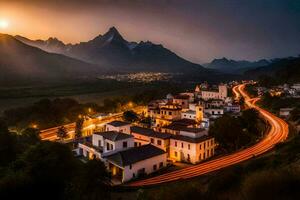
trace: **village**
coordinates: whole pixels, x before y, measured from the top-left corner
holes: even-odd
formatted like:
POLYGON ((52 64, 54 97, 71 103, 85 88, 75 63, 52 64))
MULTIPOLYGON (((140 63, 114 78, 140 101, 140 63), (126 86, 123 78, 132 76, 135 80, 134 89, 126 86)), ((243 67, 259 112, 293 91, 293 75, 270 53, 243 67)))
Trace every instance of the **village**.
POLYGON ((90 130, 88 135, 83 142, 79 143, 75 150, 77 155, 89 159, 99 159, 103 161, 111 174, 112 180, 115 184, 124 183, 134 179, 140 178, 161 170, 175 163, 194 164, 200 163, 212 158, 215 154, 215 149, 218 144, 214 137, 208 134, 210 125, 218 118, 227 113, 233 116, 239 116, 241 112, 241 106, 228 94, 229 86, 225 84, 221 84, 217 86, 209 86, 206 82, 197 86, 193 92, 185 92, 174 95, 168 94, 165 99, 157 99, 148 103, 145 115, 152 120, 149 128, 137 123, 131 123, 120 120, 115 120, 104 124, 100 129, 90 130))

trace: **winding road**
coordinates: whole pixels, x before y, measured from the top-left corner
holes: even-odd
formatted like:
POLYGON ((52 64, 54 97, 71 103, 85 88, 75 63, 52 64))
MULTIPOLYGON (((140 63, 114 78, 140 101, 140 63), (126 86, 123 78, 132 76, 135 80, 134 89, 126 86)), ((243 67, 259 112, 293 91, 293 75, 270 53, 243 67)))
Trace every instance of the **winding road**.
POLYGON ((254 108, 259 111, 262 117, 269 122, 270 128, 262 140, 261 140, 256 144, 250 147, 222 157, 209 161, 185 168, 150 178, 129 183, 125 186, 138 187, 143 186, 147 186, 169 182, 179 180, 192 178, 227 167, 247 160, 264 153, 268 151, 274 147, 278 143, 282 142, 287 138, 288 134, 288 124, 283 120, 274 115, 267 111, 255 105, 259 98, 255 98, 251 99, 245 91, 245 84, 241 84, 234 87, 233 92, 236 98, 243 96, 248 107, 254 108))

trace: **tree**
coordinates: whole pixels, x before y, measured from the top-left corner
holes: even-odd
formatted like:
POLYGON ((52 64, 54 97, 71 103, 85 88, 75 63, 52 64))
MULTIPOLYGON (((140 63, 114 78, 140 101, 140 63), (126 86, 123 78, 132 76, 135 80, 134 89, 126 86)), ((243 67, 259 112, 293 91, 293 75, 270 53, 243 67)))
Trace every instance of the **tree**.
POLYGON ((209 134, 214 136, 220 145, 220 146, 229 151, 237 150, 237 149, 241 147, 240 141, 241 142, 243 138, 244 141, 244 132, 242 127, 238 120, 229 116, 225 114, 220 118, 217 119, 211 127, 209 131, 209 134))
POLYGON ((290 112, 290 116, 289 119, 293 121, 297 121, 300 120, 300 108, 296 108, 294 109, 290 112))
POLYGON ((23 143, 26 143, 28 145, 33 145, 39 142, 40 142, 40 131, 38 129, 32 128, 28 128, 24 130, 23 130, 20 137, 23 143))
POLYGON ((75 142, 78 143, 78 141, 82 136, 82 132, 84 120, 83 118, 79 118, 76 122, 75 131, 75 142))
POLYGON ((90 160, 84 165, 83 165, 77 177, 73 180, 73 184, 69 187, 67 192, 68 194, 68 199, 82 200, 99 199, 110 199, 109 175, 103 162, 97 159, 92 159, 94 160, 90 160))
POLYGON ((63 141, 63 139, 64 139, 68 136, 67 131, 67 130, 64 126, 60 126, 62 127, 59 127, 57 133, 57 137, 60 138, 61 141, 63 141))
POLYGON ((259 136, 260 132, 257 126, 258 126, 259 116, 258 111, 252 108, 250 109, 244 110, 240 119, 241 119, 241 121, 243 128, 247 128, 246 129, 249 133, 250 134, 254 136, 259 136))
POLYGON ((123 118, 124 120, 129 122, 133 122, 138 120, 138 116, 137 113, 133 112, 135 111, 130 110, 129 111, 125 111, 123 114, 123 118))
POLYGON ((14 199, 19 195, 26 199, 40 199, 42 194, 47 194, 46 199, 64 199, 65 191, 67 187, 80 170, 81 165, 80 161, 75 158, 67 145, 54 142, 43 141, 27 149, 14 163, 9 169, 4 178, 0 182, 0 196, 6 196, 10 199, 14 199), (52 192, 48 192, 50 188, 52 192))
POLYGON ((5 123, 2 121, 0 121, 0 167, 5 166, 6 166, 13 161, 16 157, 16 151, 15 138, 13 134, 9 132, 7 127, 5 123))
POLYGON ((245 102, 245 101, 244 97, 240 97, 239 101, 239 105, 242 106, 244 106, 245 102))

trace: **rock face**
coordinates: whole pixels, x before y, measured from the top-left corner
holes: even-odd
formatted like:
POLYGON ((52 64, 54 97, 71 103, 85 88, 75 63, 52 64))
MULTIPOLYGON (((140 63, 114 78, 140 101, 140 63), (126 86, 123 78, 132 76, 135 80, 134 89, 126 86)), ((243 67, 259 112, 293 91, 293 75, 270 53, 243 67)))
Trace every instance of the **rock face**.
POLYGON ((16 36, 17 39, 25 43, 42 49, 49 52, 54 52, 78 59, 98 65, 105 66, 112 70, 122 72, 143 72, 147 71, 156 72, 173 72, 184 73, 207 72, 211 72, 198 64, 192 63, 180 57, 171 51, 165 48, 161 45, 154 44, 148 41, 144 42, 142 41, 138 43, 126 41, 115 27, 111 27, 104 35, 100 35, 89 41, 76 44, 65 44, 55 38, 50 38, 46 41, 38 40, 34 41, 20 36, 16 36))

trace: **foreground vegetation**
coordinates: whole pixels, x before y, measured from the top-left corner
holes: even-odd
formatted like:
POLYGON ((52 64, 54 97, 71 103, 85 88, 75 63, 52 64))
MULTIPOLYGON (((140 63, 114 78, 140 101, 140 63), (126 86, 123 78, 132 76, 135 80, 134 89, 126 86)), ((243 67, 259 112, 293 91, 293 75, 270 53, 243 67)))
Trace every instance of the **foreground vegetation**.
POLYGON ((105 98, 101 104, 91 103, 80 103, 74 99, 70 98, 42 99, 29 106, 15 108, 4 111, 2 118, 9 126, 15 128, 19 132, 29 127, 35 127, 42 129, 58 126, 77 121, 79 115, 90 115, 96 113, 103 113, 118 112, 127 110, 137 105, 144 105, 154 99, 163 97, 169 92, 173 92, 175 93, 182 90, 182 88, 176 86, 172 87, 167 84, 159 87, 155 86, 136 91, 135 93, 115 97, 105 98))
POLYGON ((2 121, 0 124, 0 199, 15 199, 18 197, 25 199, 110 199, 110 189, 108 183, 109 176, 103 163, 98 160, 91 160, 84 164, 73 156, 71 149, 67 146, 62 144, 52 142, 40 141, 37 130, 33 129, 27 129, 20 136, 14 133, 10 133, 2 121))
POLYGON ((224 152, 230 152, 235 151, 250 144, 255 143, 257 139, 261 137, 265 131, 266 125, 264 121, 259 118, 258 112, 254 109, 249 109, 243 111, 241 116, 236 118, 226 114, 216 120, 209 130, 209 134, 214 136, 216 140, 219 144, 219 149, 224 152))

